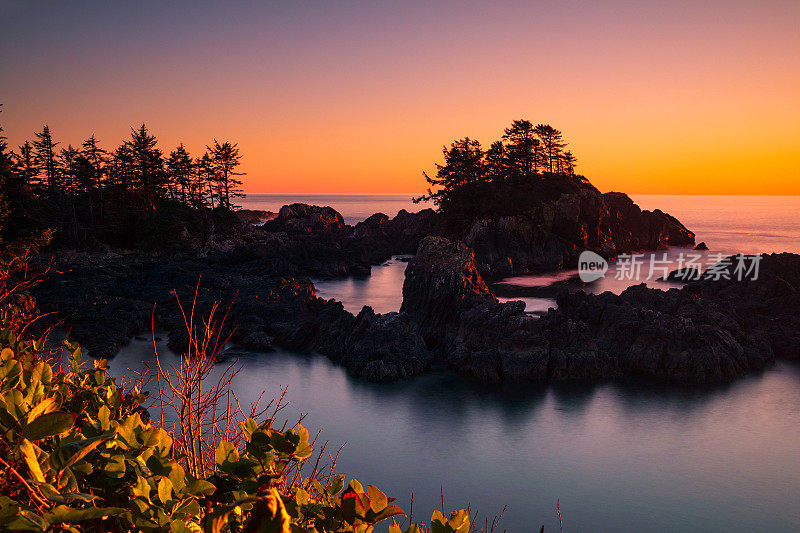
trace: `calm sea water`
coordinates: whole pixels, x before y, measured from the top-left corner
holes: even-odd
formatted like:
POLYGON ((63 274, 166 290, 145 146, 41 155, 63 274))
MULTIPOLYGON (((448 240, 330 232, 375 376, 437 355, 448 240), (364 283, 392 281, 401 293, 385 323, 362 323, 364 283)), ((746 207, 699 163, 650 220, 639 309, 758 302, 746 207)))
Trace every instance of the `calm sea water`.
POLYGON ((341 213, 346 223, 351 225, 364 220, 376 212, 381 212, 393 218, 402 209, 412 212, 432 206, 425 202, 417 204, 412 203, 412 194, 323 194, 302 195, 282 194, 249 194, 239 202, 243 208, 264 210, 276 212, 284 205, 298 202, 315 205, 332 207, 341 213))
MULTIPOLYGON (((287 418, 307 411, 306 426, 323 431, 321 438, 337 445, 347 442, 338 461, 341 472, 384 488, 406 508, 413 490, 415 517, 427 517, 438 505, 442 488, 447 509, 468 506, 489 518, 508 506, 500 526, 514 532, 559 530, 554 506, 559 498, 566 532, 676 532, 781 532, 800 531, 800 367, 782 364, 724 387, 683 389, 648 385, 514 385, 490 388, 445 374, 432 374, 394 384, 373 384, 354 379, 324 358, 278 352, 243 356, 235 385, 241 400, 255 399, 263 389, 274 394, 280 385, 289 385, 287 418)), ((800 198, 635 196, 642 208, 658 207, 678 217, 715 252, 800 251, 800 198)), ((379 313, 399 309, 405 261, 394 259, 374 268, 371 279, 317 283, 319 295, 338 298, 353 312, 370 303, 379 313)), ((379 210, 393 216, 395 209, 409 208, 402 198, 380 198, 373 203, 366 197, 281 197, 280 202, 302 201, 333 205, 351 222, 379 210)), ((152 345, 134 340, 111 363, 118 374, 152 357, 152 345)), ((563 281, 564 273, 516 280, 520 283, 541 284, 563 281)), ((627 282, 614 280, 588 287, 592 290, 622 290, 627 282)))

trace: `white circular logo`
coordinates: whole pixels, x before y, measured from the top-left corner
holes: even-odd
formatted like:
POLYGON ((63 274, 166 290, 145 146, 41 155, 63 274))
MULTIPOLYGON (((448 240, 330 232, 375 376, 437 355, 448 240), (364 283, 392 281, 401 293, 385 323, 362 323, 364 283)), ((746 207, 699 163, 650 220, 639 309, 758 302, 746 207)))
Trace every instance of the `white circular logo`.
POLYGON ((608 262, 603 257, 596 253, 591 251, 584 251, 579 255, 578 270, 580 279, 586 283, 594 281, 603 277, 608 269, 608 262))

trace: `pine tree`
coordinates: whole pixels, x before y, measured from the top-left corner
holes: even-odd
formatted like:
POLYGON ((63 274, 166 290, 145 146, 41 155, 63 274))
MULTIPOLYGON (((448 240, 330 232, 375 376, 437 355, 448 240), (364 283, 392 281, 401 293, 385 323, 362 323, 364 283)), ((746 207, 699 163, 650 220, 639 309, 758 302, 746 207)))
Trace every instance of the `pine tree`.
POLYGON ((167 175, 164 169, 164 163, 162 153, 156 146, 158 141, 155 136, 150 134, 145 124, 142 124, 139 129, 132 129, 131 139, 126 144, 132 159, 133 181, 133 190, 136 196, 143 206, 154 209, 164 197, 164 191, 167 184, 167 175))
POLYGON ((566 145, 563 141, 563 136, 561 132, 549 125, 540 124, 535 127, 534 132, 541 141, 543 160, 551 174, 557 168, 558 162, 562 156, 563 150, 566 145))
POLYGON ((571 151, 567 150, 561 155, 560 162, 560 172, 571 176, 575 176, 575 166, 578 159, 573 155, 571 151))
POLYGON ((83 192, 78 179, 77 160, 79 153, 70 143, 67 147, 62 149, 59 155, 59 165, 61 169, 61 182, 64 192, 74 195, 83 192))
POLYGON ((35 133, 36 139, 33 143, 35 159, 36 163, 42 174, 42 180, 48 190, 53 191, 60 185, 60 176, 56 152, 56 148, 60 143, 54 142, 50 129, 48 125, 44 125, 41 132, 35 133))
POLYGON ((511 172, 520 177, 528 178, 538 173, 541 154, 540 148, 541 144, 534 132, 534 128, 531 122, 523 119, 513 121, 511 126, 504 131, 503 139, 506 143, 507 164, 511 172))
POLYGON ((106 164, 107 152, 100 147, 94 133, 82 143, 82 155, 90 164, 93 171, 93 175, 91 181, 91 188, 103 189, 103 177, 106 171, 105 166, 106 164))
POLYGON ((197 172, 197 186, 200 193, 200 200, 203 205, 207 203, 213 209, 215 206, 214 198, 215 194, 215 182, 216 182, 214 165, 208 151, 203 156, 197 159, 195 165, 197 172))
POLYGON ((507 173, 507 163, 506 165, 507 156, 505 147, 502 141, 494 141, 486 152, 484 156, 487 175, 491 181, 500 181, 504 179, 507 173))
POLYGON ((194 192, 192 186, 193 160, 182 143, 173 151, 172 151, 167 161, 167 168, 170 175, 170 179, 174 184, 175 191, 180 190, 180 198, 182 202, 196 205, 194 192))
POLYGON ((19 154, 16 159, 15 171, 25 189, 32 191, 40 189, 41 185, 37 180, 40 171, 36 165, 33 147, 30 142, 26 140, 25 143, 19 146, 19 154))
POLYGON ((215 172, 219 185, 221 196, 220 203, 228 209, 232 209, 231 198, 244 197, 245 195, 241 189, 242 181, 237 179, 236 176, 244 175, 244 173, 240 173, 235 170, 240 164, 241 157, 237 144, 233 144, 227 141, 221 144, 215 138, 213 148, 211 145, 207 147, 215 172))

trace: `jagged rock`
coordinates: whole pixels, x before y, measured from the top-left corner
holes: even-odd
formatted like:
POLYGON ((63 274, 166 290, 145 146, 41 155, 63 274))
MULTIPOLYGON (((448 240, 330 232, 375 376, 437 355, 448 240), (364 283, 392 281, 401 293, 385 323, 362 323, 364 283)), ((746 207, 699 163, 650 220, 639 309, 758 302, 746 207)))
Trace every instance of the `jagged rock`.
POLYGON ((282 206, 276 217, 264 223, 266 229, 309 233, 315 231, 324 231, 343 228, 345 224, 342 215, 332 208, 298 203, 282 206))
POLYGON ((262 332, 253 332, 240 341, 240 344, 243 348, 261 352, 265 352, 274 350, 273 344, 274 338, 262 332))
POLYGON ((673 217, 659 210, 643 212, 626 194, 613 192, 602 194, 587 182, 582 182, 577 190, 563 193, 556 199, 541 202, 531 206, 525 214, 475 221, 463 241, 474 250, 479 271, 485 278, 493 280, 517 273, 531 271, 548 271, 572 267, 583 250, 592 250, 607 258, 623 253, 694 244, 694 234, 673 217))
POLYGON ((457 320, 461 312, 488 300, 496 300, 490 293, 477 270, 472 250, 460 242, 453 242, 441 237, 427 237, 421 241, 416 255, 409 263, 406 269, 401 311, 411 316, 424 337, 433 342, 445 327, 457 320))
POLYGON ((708 250, 708 248, 705 242, 701 242, 695 246, 694 249, 697 250, 708 250))
MULTIPOLYGON (((800 351, 800 256, 789 254, 763 256, 757 279, 715 281, 710 275, 668 292, 636 285, 619 294, 560 293, 557 307, 538 318, 525 314, 523 302, 500 303, 488 289, 483 276, 565 262, 585 246, 610 255, 626 248, 688 244, 694 236, 665 213, 641 211, 624 194, 601 195, 587 186, 534 208, 530 214, 477 222, 464 242, 426 235, 439 229, 437 215, 429 210, 414 214, 403 211, 393 218, 378 213, 354 227, 343 225, 338 214, 328 208, 288 206, 283 215, 252 231, 247 241, 231 249, 205 249, 202 254, 144 258, 126 255, 75 255, 62 259, 62 272, 32 289, 47 310, 69 310, 72 314, 64 317, 73 337, 89 346, 93 355, 111 355, 133 336, 150 330, 152 316, 158 328, 169 332, 169 346, 184 352, 189 337, 171 288, 176 290, 187 311, 204 318, 217 301, 230 310, 228 326, 235 343, 259 350, 274 346, 297 351, 316 351, 345 366, 352 374, 374 380, 396 379, 443 367, 486 381, 596 379, 642 376, 685 383, 723 381, 765 366, 776 358, 799 359, 800 351), (329 276, 368 272, 369 266, 398 253, 416 250, 417 254, 407 265, 402 312, 378 315, 367 306, 355 317, 337 301, 319 299, 306 275, 329 276)), ((734 262, 725 273, 734 279, 734 262)))
POLYGON ((476 269, 473 255, 463 244, 427 237, 407 269, 403 310, 435 347, 451 369, 483 380, 578 379, 597 379, 641 376, 684 383, 709 383, 725 381, 769 364, 775 357, 800 358, 800 318, 796 310, 800 304, 800 256, 788 254, 764 257, 761 278, 745 282, 704 280, 681 289, 659 290, 640 285, 629 288, 619 295, 562 292, 557 299, 558 306, 537 320, 525 314, 522 302, 500 303, 490 295, 476 269))

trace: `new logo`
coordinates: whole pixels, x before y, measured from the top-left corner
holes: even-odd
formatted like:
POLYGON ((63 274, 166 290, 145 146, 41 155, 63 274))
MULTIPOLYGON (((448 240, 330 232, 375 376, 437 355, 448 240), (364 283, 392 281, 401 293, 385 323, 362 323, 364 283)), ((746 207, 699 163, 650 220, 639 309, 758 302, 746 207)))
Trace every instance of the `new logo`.
POLYGON ((592 282, 603 277, 608 269, 608 262, 603 257, 592 251, 584 251, 579 255, 578 270, 579 276, 582 281, 587 283, 592 282))

